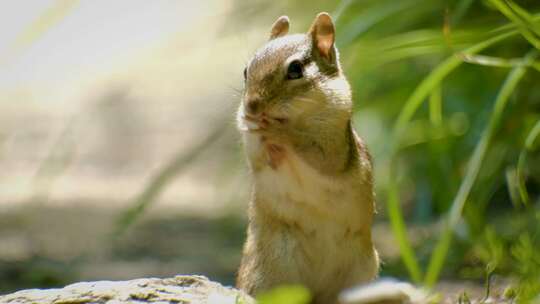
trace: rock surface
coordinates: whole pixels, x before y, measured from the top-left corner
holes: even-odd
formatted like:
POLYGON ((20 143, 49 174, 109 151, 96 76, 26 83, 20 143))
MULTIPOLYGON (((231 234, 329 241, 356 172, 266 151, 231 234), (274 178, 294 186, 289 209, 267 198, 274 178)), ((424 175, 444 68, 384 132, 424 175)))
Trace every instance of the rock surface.
POLYGON ((225 287, 218 283, 213 282, 202 276, 177 276, 173 278, 158 279, 154 278, 146 278, 127 281, 107 281, 85 282, 76 283, 59 289, 36 289, 22 290, 8 295, 0 296, 0 303, 19 304, 43 304, 47 303, 56 304, 66 304, 105 303, 109 304, 130 303, 159 303, 200 304, 204 303, 229 304, 249 304, 254 303, 253 299, 236 289, 225 287))

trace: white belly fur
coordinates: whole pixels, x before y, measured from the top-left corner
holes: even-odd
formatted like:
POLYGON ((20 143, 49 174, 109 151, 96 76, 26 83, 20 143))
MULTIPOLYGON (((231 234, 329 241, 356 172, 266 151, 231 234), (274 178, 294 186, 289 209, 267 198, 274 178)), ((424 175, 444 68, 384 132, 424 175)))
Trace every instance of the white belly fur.
MULTIPOLYGON (((359 176, 335 177, 323 176, 303 160, 289 147, 284 147, 286 151, 286 158, 276 169, 267 165, 254 172, 256 200, 258 204, 264 204, 264 209, 269 210, 283 220, 293 222, 301 227, 309 237, 300 236, 276 239, 277 242, 289 242, 278 247, 289 248, 294 252, 280 252, 284 257, 283 261, 295 262, 290 257, 297 255, 300 247, 305 254, 313 253, 308 264, 296 261, 297 265, 289 266, 302 269, 305 277, 316 281, 306 282, 312 285, 329 284, 340 272, 348 273, 347 277, 342 279, 352 284, 367 281, 373 278, 377 270, 375 253, 372 247, 363 249, 364 243, 352 235, 362 227, 366 212, 362 192, 369 189, 359 189, 355 191, 350 187, 361 187, 360 183, 352 181, 359 176), (352 236, 348 238, 344 237, 348 232, 352 236)), ((256 157, 266 157, 265 152, 258 138, 253 135, 247 135, 246 146, 248 153, 256 153, 256 157)))

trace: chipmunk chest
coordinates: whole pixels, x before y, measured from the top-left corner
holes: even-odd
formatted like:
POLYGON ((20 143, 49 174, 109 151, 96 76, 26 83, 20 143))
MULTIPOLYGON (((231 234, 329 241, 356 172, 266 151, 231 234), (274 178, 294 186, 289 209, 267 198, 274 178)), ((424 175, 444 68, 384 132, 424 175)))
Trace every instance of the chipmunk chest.
POLYGON ((297 208, 306 208, 316 212, 318 208, 330 204, 332 200, 344 192, 339 189, 339 184, 328 177, 322 175, 305 161, 290 146, 260 142, 258 146, 256 154, 254 158, 253 169, 257 194, 279 209, 280 204, 286 204, 286 209, 297 208))

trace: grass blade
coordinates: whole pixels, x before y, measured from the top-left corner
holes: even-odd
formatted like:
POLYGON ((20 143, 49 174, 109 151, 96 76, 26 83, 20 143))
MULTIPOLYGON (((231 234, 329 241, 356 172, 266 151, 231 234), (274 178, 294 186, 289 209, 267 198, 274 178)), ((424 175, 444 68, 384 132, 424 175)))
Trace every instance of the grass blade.
POLYGON ((437 86, 432 92, 429 99, 429 113, 430 121, 433 126, 439 127, 442 123, 442 100, 441 87, 437 86))
POLYGON ((529 201, 529 198, 525 184, 525 180, 523 172, 525 167, 527 152, 533 149, 534 142, 540 134, 540 120, 538 120, 529 133, 526 138, 525 145, 520 153, 517 166, 516 173, 518 187, 520 198, 524 205, 528 205, 529 201))
POLYGON ((511 21, 515 23, 523 37, 536 48, 540 50, 540 35, 536 31, 536 27, 532 21, 532 17, 527 14, 525 10, 521 9, 519 14, 512 8, 518 6, 516 5, 510 6, 509 2, 510 3, 514 3, 509 0, 501 1, 503 0, 490 0, 490 4, 491 3, 505 16, 511 21))
MULTIPOLYGON (((443 237, 438 242, 429 264, 424 282, 428 287, 432 287, 436 283, 445 260, 452 240, 452 235, 453 231, 461 217, 462 212, 466 201, 480 170, 481 166, 483 160, 492 138, 499 125, 505 107, 510 97, 517 85, 524 75, 526 70, 525 66, 518 66, 511 71, 500 90, 495 101, 494 108, 480 140, 474 151, 467 168, 464 179, 461 184, 457 194, 451 206, 448 218, 445 222, 445 225, 443 237)), ((537 56, 537 52, 531 52, 524 59, 525 62, 531 62, 537 56)))
MULTIPOLYGON (((398 117, 394 130, 394 138, 399 138, 399 134, 403 131, 410 120, 425 99, 437 85, 438 86, 443 79, 463 62, 461 56, 453 55, 437 66, 420 84, 406 102, 398 117)), ((486 48, 511 36, 516 34, 515 29, 498 35, 467 48, 463 53, 468 54, 474 54, 481 51, 486 48)))
MULTIPOLYGON (((459 56, 455 55, 450 57, 442 63, 429 74, 416 89, 406 102, 399 116, 394 128, 393 141, 392 141, 394 153, 392 159, 390 171, 395 172, 395 161, 399 144, 398 140, 402 132, 418 108, 428 95, 435 89, 446 76, 463 62, 459 56)), ((412 249, 412 246, 406 234, 403 216, 399 202, 399 190, 396 181, 390 183, 389 190, 389 197, 387 204, 391 224, 399 246, 402 258, 413 281, 418 282, 420 281, 421 272, 418 261, 412 249)), ((451 236, 445 235, 439 243, 433 256, 426 278, 430 278, 428 282, 435 281, 438 275, 451 241, 451 236)), ((466 53, 473 54, 482 50, 517 33, 514 29, 513 30, 503 33, 474 45, 465 50, 466 53)), ((393 173, 391 179, 395 178, 393 173)))
POLYGON ((517 16, 521 18, 521 19, 530 30, 538 37, 540 37, 540 25, 536 24, 535 24, 533 16, 531 15, 524 9, 512 1, 506 1, 505 3, 517 16))
POLYGON ((342 0, 332 14, 334 21, 337 25, 339 18, 340 20, 341 16, 345 11, 352 3, 354 1, 350 0, 342 0))
MULTIPOLYGON (((422 273, 417 258, 407 236, 406 226, 405 224, 400 206, 399 193, 396 178, 396 172, 390 172, 388 200, 387 207, 388 213, 393 233, 397 240, 400 251, 401 257, 406 267, 413 282, 417 283, 421 283, 422 273)), ((391 171, 394 166, 391 166, 391 171)))
POLYGON ((534 146, 534 143, 540 134, 540 120, 539 120, 532 129, 531 131, 526 138, 525 147, 528 150, 532 150, 534 146))
POLYGON ((210 132, 202 141, 186 152, 183 150, 177 155, 156 174, 150 181, 141 193, 127 210, 121 214, 117 221, 116 229, 113 234, 114 238, 120 236, 144 211, 156 198, 168 184, 190 164, 203 151, 218 140, 227 129, 225 123, 216 123, 217 127, 210 132))
POLYGON ((79 4, 79 0, 56 0, 52 5, 41 14, 20 33, 16 37, 12 44, 8 46, 6 52, 0 55, 0 66, 8 62, 27 48, 66 17, 79 4))
POLYGON ((349 26, 343 31, 343 35, 339 37, 338 45, 345 46, 353 42, 361 35, 378 23, 399 12, 417 5, 420 0, 407 0, 409 1, 389 2, 385 2, 381 5, 376 6, 367 10, 355 18, 355 22, 350 26, 349 26))
POLYGON ((463 0, 458 3, 458 4, 450 20, 452 25, 455 25, 459 23, 467 13, 474 1, 475 0, 463 0))
MULTIPOLYGON (((450 224, 455 225, 461 216, 463 205, 478 173, 484 156, 490 141, 498 126, 504 109, 512 93, 515 89, 517 85, 526 72, 526 68, 523 66, 518 66, 512 70, 502 87, 496 99, 494 108, 492 114, 480 141, 475 149, 466 173, 465 179, 454 201, 450 214, 450 224)), ((537 56, 537 52, 530 52, 525 58, 524 63, 530 63, 537 56)))
MULTIPOLYGON (((489 56, 464 54, 462 57, 463 60, 468 63, 486 66, 498 67, 503 68, 512 68, 520 65, 524 65, 525 63, 522 58, 509 58, 511 59, 489 56)), ((534 61, 527 65, 539 71, 540 71, 540 62, 534 61)))

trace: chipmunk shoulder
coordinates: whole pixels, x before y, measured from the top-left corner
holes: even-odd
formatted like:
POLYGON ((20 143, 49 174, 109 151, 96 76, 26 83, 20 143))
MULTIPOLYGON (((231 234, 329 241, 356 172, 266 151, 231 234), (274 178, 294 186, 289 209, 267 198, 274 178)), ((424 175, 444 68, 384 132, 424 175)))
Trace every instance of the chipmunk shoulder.
POLYGON ((335 46, 335 27, 329 14, 321 13, 316 17, 308 33, 288 35, 289 20, 286 16, 278 18, 271 28, 270 40, 255 53, 244 70, 245 86, 237 116, 237 123, 242 135, 253 182, 252 196, 249 208, 249 226, 237 283, 238 287, 253 295, 276 286, 286 284, 302 284, 311 290, 315 303, 335 303, 338 293, 344 289, 374 279, 378 272, 378 257, 371 238, 371 228, 374 211, 374 197, 371 159, 364 143, 356 134, 352 126, 352 101, 350 87, 340 65, 338 52, 335 46))

